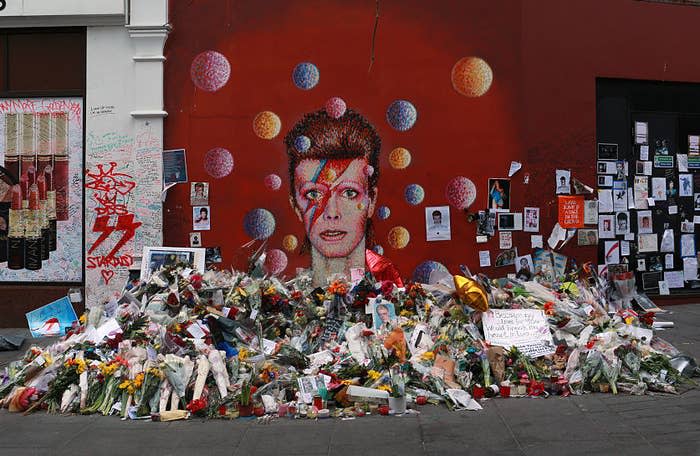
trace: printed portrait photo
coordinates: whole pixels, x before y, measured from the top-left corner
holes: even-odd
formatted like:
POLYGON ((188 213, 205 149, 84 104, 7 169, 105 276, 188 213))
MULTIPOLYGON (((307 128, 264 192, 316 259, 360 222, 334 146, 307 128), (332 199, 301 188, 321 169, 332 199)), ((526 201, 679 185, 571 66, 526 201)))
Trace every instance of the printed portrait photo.
POLYGON ((510 183, 511 185, 510 179, 500 178, 490 178, 488 181, 489 194, 488 192, 488 208, 497 211, 509 211, 511 202, 510 183))

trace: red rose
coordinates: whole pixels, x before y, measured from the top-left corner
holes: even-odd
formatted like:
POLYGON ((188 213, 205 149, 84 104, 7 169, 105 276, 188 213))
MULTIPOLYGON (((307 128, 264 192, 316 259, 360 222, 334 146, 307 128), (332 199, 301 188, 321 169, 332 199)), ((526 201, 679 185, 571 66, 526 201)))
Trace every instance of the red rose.
POLYGON ((391 281, 383 281, 381 284, 381 293, 385 296, 387 296, 393 291, 394 287, 394 283, 391 281))

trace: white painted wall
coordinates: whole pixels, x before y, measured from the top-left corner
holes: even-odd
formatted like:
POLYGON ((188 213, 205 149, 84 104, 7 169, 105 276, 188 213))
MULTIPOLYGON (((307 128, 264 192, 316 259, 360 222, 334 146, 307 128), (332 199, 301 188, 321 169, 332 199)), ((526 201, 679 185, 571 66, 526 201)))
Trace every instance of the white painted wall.
MULTIPOLYGON (((87 26, 87 87, 85 104, 86 170, 93 174, 99 174, 99 169, 121 174, 115 179, 127 184, 109 192, 86 188, 85 236, 86 242, 86 304, 90 306, 107 300, 122 289, 128 276, 128 268, 131 263, 138 264, 143 246, 162 246, 162 211, 161 196, 162 182, 163 106, 163 48, 168 32, 168 0, 4 0, 6 7, 0 13, 0 27, 36 27, 87 26), (111 214, 103 230, 94 231, 95 222, 102 214, 98 211, 105 206, 95 197, 116 196, 115 203, 123 205, 122 209, 134 217, 133 221, 119 218, 119 214, 111 214), (115 248, 136 223, 135 235, 112 255, 115 248), (106 239, 99 240, 102 234, 108 232, 106 239)), ((94 179, 87 175, 86 182, 94 179)))

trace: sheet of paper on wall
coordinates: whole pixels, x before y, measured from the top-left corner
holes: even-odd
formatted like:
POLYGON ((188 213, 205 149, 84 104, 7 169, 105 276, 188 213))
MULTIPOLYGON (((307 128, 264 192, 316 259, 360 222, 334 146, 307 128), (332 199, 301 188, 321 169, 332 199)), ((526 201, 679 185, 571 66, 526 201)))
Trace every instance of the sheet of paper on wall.
POLYGON ((669 215, 673 215, 678 213, 678 206, 676 205, 672 205, 668 206, 668 213, 669 215))
POLYGON ((613 201, 612 190, 608 189, 598 189, 598 197, 599 205, 598 209, 599 213, 609 213, 613 212, 613 201))
POLYGON ((649 193, 648 188, 649 184, 647 176, 634 176, 634 188, 633 192, 634 198, 634 209, 648 209, 649 205, 648 204, 649 193))
POLYGON ((584 224, 592 224, 594 225, 598 223, 598 200, 588 200, 584 202, 584 224))
POLYGON ((677 164, 679 172, 687 172, 688 170, 688 155, 686 154, 677 154, 677 164))
POLYGON ((635 239, 635 233, 628 233, 624 235, 624 239, 627 241, 634 241, 635 239))
POLYGON ((552 252, 552 258, 553 262, 554 270, 557 276, 560 277, 564 276, 566 269, 566 265, 568 260, 567 256, 557 252, 552 252))
POLYGON ((499 248, 503 250, 512 248, 512 232, 508 231, 499 231, 499 248))
POLYGON ((480 267, 487 267, 491 266, 491 264, 490 251, 486 250, 484 251, 479 251, 479 257, 480 267))
POLYGON ((623 256, 629 256, 630 254, 630 243, 627 241, 621 241, 620 244, 620 255, 623 256))
POLYGON ((618 264, 620 261, 620 241, 605 241, 604 245, 605 259, 605 263, 609 265, 610 264, 618 264))
POLYGON ((695 234, 681 234, 681 257, 695 257, 696 253, 695 242, 695 234))
POLYGON ((633 187, 628 187, 627 194, 627 203, 628 209, 635 209, 635 201, 633 187))
POLYGON ((665 257, 665 263, 664 268, 667 269, 673 269, 674 267, 674 255, 672 254, 666 254, 665 257))
POLYGON ((644 163, 643 174, 646 176, 651 176, 653 172, 653 163, 650 161, 646 161, 642 163, 644 163))
MULTIPOLYGON (((649 148, 648 144, 644 144, 640 146, 640 160, 647 161, 649 160, 649 148)), ((650 164, 651 166, 651 161, 650 164)))
POLYGON ((690 257, 688 258, 683 258, 683 266, 684 280, 688 281, 693 280, 698 280, 698 261, 696 257, 690 257))
POLYGON ((652 177, 652 193, 651 197, 658 201, 666 201, 666 178, 662 177, 652 177))
POLYGON ((611 214, 599 215, 598 232, 599 230, 599 239, 613 238, 615 237, 614 222, 614 215, 611 214))
POLYGON ((522 167, 522 163, 515 161, 511 161, 510 168, 509 167, 508 177, 511 177, 517 173, 522 167))
POLYGON ((658 282, 659 292, 660 295, 670 295, 670 288, 667 282, 662 280, 658 282))
POLYGON ((487 243, 488 241, 488 236, 484 235, 477 235, 476 238, 476 243, 478 244, 483 243, 487 243))
POLYGON ((644 145, 648 143, 648 122, 635 121, 634 125, 635 139, 635 144, 640 144, 644 145))
POLYGON ((651 252, 658 252, 658 233, 650 233, 648 234, 639 234, 638 250, 640 253, 651 252))
POLYGON ((693 174, 678 174, 679 183, 678 194, 681 197, 693 197, 693 174))
POLYGON ((563 242, 567 240, 567 231, 559 225, 558 221, 554 226, 551 233, 550 237, 548 239, 548 244, 551 249, 555 249, 559 242, 563 242))
POLYGON ((684 288, 684 275, 683 271, 664 271, 664 280, 668 285, 669 289, 678 288, 684 288))
POLYGON ((700 135, 688 135, 688 152, 691 154, 696 154, 700 153, 700 135))
POLYGON ((647 203, 649 207, 654 207, 655 205, 655 199, 652 197, 648 198, 647 199, 647 203))
POLYGON ((543 236, 541 235, 531 235, 531 248, 543 248, 543 236))
POLYGON ((659 252, 674 252, 675 250, 674 244, 675 240, 674 229, 665 229, 663 233, 660 245, 659 252))
POLYGON ((628 207, 627 188, 626 181, 621 181, 615 180, 613 184, 613 207, 615 211, 625 211, 628 207))

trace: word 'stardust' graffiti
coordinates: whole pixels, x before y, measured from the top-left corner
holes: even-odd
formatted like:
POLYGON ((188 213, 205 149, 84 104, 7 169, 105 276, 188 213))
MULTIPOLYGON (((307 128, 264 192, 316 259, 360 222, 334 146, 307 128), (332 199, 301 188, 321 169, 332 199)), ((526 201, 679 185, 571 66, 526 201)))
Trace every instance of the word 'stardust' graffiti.
POLYGON ((111 161, 108 165, 102 164, 97 165, 97 172, 87 171, 86 188, 92 190, 91 198, 98 204, 94 209, 96 217, 92 227, 92 233, 101 233, 89 248, 86 267, 90 269, 99 269, 104 280, 107 285, 115 273, 114 268, 119 267, 130 267, 133 263, 133 257, 127 254, 117 255, 120 251, 136 235, 136 231, 143 223, 135 221, 135 215, 128 210, 128 202, 136 184, 132 176, 115 171, 117 163, 111 161), (106 254, 94 254, 99 247, 104 247, 99 251, 103 252, 110 247, 105 242, 112 233, 121 233, 120 237, 106 254))

